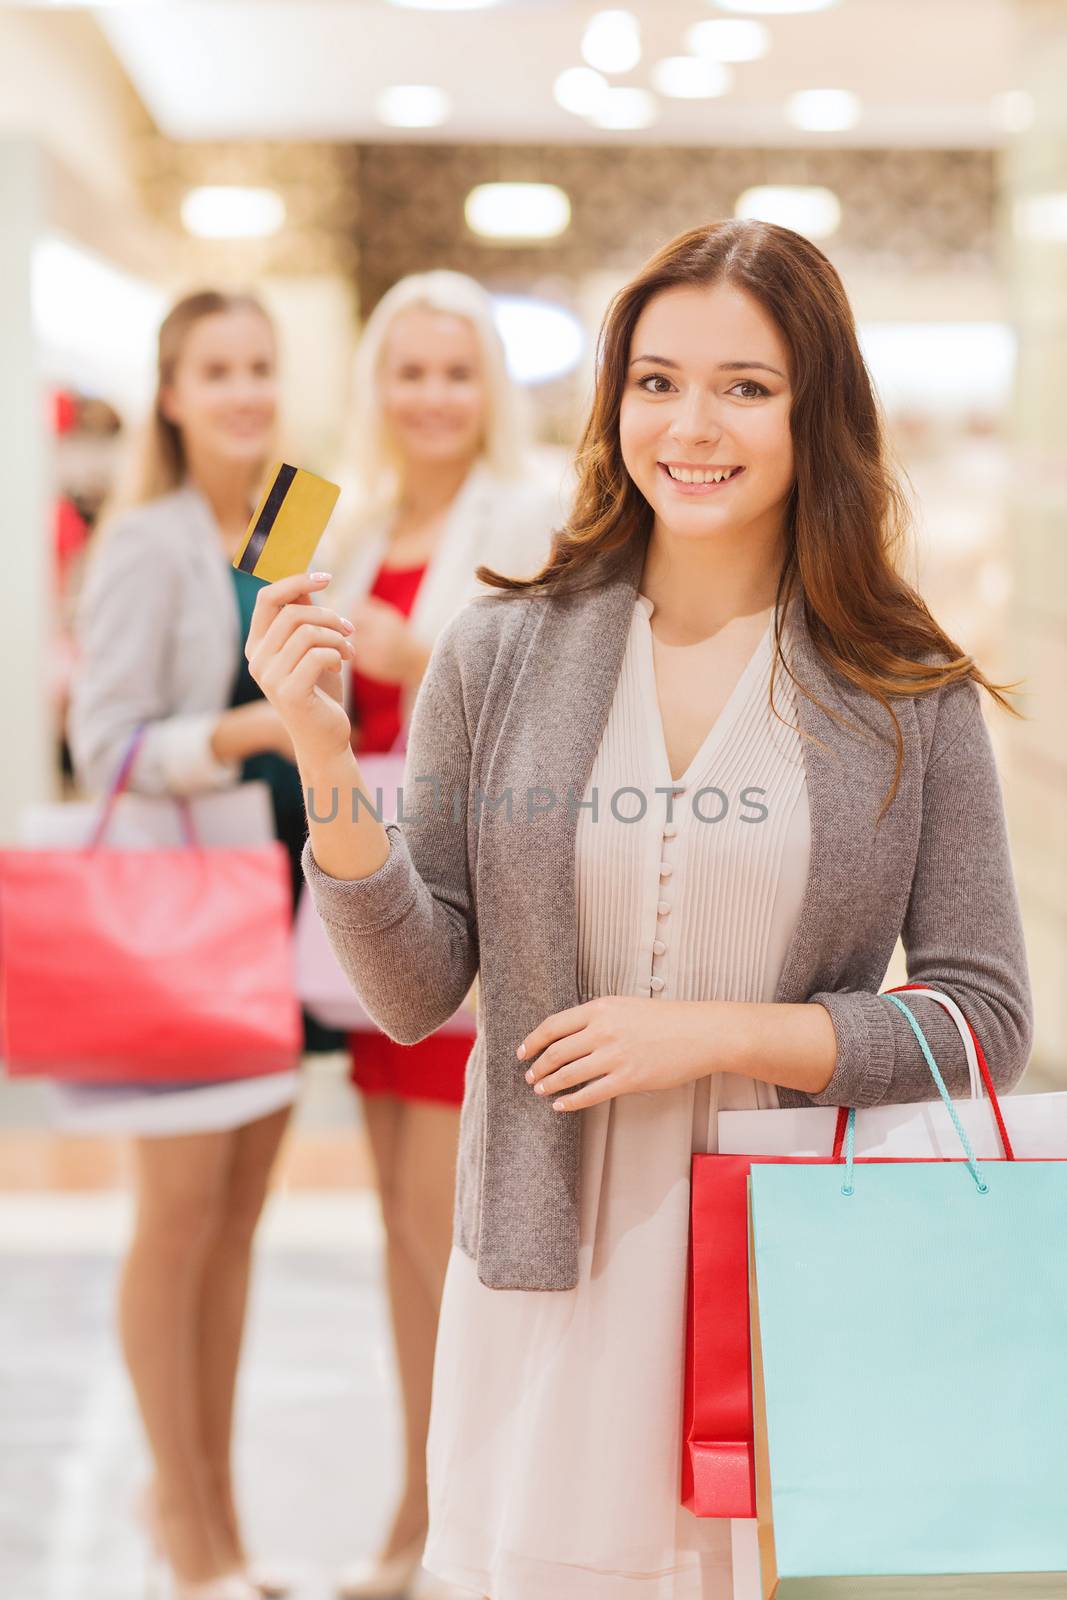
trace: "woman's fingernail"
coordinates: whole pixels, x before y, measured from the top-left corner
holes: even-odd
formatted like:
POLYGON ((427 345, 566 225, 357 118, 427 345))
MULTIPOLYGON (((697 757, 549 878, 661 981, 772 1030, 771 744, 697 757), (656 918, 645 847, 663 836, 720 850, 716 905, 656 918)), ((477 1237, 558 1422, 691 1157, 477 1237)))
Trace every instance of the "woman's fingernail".
POLYGON ((529 1071, 526 1075, 526 1083, 533 1083, 533 1067, 531 1067, 529 1071))
POLYGON ((534 1087, 536 1093, 543 1095, 546 1091, 546 1085, 543 1083, 537 1083, 534 1087))
POLYGON ((525 1059, 526 1053, 526 1048, 524 1043, 517 1048, 516 1054, 519 1059, 525 1059))
POLYGON ((342 618, 341 623, 343 631, 347 634, 354 632, 354 625, 348 618, 342 618))
POLYGON ((317 572, 310 574, 310 576, 312 581, 329 581, 331 577, 331 574, 324 572, 317 572))

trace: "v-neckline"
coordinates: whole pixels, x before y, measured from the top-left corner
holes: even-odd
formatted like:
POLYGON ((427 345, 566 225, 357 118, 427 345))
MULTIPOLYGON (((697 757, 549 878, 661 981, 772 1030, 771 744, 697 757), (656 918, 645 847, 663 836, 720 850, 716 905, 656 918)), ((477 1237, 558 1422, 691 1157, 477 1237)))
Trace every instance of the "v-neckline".
POLYGON ((645 595, 638 594, 636 605, 644 617, 643 641, 644 645, 645 691, 649 698, 653 723, 658 733, 659 749, 659 764, 670 785, 679 788, 688 787, 696 774, 707 762, 711 753, 735 721, 741 700, 764 653, 774 625, 773 612, 727 699, 683 773, 677 778, 671 773, 661 710, 658 697, 652 636, 650 603, 645 595))

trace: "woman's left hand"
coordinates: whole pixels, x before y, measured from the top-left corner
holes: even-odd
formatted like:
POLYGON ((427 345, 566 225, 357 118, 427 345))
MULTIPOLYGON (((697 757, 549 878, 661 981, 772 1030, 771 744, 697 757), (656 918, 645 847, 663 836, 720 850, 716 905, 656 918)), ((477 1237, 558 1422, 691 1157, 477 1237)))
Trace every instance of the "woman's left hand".
POLYGON ((532 1092, 546 1097, 573 1090, 552 1104, 559 1111, 584 1109, 622 1094, 648 1093, 675 1087, 717 1070, 728 1070, 718 1021, 725 1022, 725 1009, 714 1004, 624 996, 604 996, 552 1015, 531 1032, 516 1051, 519 1059, 533 1062, 527 1073, 532 1092))

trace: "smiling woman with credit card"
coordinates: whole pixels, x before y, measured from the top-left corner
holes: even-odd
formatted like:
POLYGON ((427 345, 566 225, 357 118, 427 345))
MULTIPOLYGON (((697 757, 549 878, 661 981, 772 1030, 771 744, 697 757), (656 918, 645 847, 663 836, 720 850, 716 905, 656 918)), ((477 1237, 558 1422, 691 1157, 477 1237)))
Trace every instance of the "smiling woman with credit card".
MULTIPOLYGON (((277 405, 276 340, 267 314, 255 299, 207 291, 187 298, 173 308, 160 331, 158 391, 133 494, 103 528, 79 604, 78 658, 68 731, 77 778, 88 792, 105 792, 124 758, 135 747, 129 787, 134 794, 191 798, 234 791, 233 802, 248 811, 242 843, 264 843, 275 835, 287 846, 292 897, 301 883, 300 852, 306 829, 300 785, 284 723, 250 676, 242 649, 258 593, 280 569, 261 553, 267 525, 274 527, 274 559, 310 558, 337 496, 337 488, 281 462, 270 474, 258 505, 265 464, 273 448, 277 405)), ((253 1233, 298 1085, 295 1070, 207 1084, 123 1085, 121 1092, 56 1087, 68 1123, 135 1135, 138 1224, 123 1274, 120 1308, 123 1343, 153 1457, 154 1479, 145 1489, 142 1511, 150 1533, 175 1576, 177 1600, 247 1600, 255 1592, 284 1593, 285 1578, 247 1566, 231 1483, 232 1414, 253 1233)), ((336 1048, 341 1039, 305 1022, 305 1048, 336 1048)))
MULTIPOLYGON (((479 1030, 465 1079, 454 1230, 437 1345, 429 1448, 429 1570, 495 1600, 724 1600, 734 1595, 730 1521, 696 1517, 679 1503, 691 1158, 717 1149, 719 1109, 905 1103, 930 1097, 931 1079, 915 1035, 881 984, 899 936, 912 980, 952 997, 982 1040, 999 1091, 1012 1089, 1025 1069, 1034 1026, 1027 963, 1000 788, 979 689, 1010 708, 1006 695, 942 629, 902 572, 903 507, 844 286, 811 240, 774 224, 730 219, 693 229, 666 245, 612 300, 602 330, 592 411, 580 446, 576 505, 543 570, 527 582, 480 571, 500 592, 471 600, 438 638, 411 718, 404 820, 384 826, 351 798, 366 791, 336 688, 353 630, 333 609, 299 604, 323 584, 289 579, 262 591, 247 646, 253 673, 289 728, 305 789, 315 797, 303 866, 336 952, 366 1008, 396 1040, 417 1041, 441 1024, 479 973, 479 1030)), ((969 1082, 963 1041, 934 1001, 913 1001, 950 1092, 969 1082)))

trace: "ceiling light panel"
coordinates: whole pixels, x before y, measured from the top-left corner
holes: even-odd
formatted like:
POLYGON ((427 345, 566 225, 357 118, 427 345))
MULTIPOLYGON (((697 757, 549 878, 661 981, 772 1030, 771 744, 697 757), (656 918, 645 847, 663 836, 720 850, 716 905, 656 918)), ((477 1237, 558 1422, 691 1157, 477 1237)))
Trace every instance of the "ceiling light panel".
POLYGON ((652 79, 654 88, 664 96, 682 99, 708 99, 726 94, 732 85, 731 72, 723 64, 693 56, 680 56, 663 59, 653 68, 652 79))
POLYGON ((838 230, 841 218, 840 202, 833 191, 825 187, 784 185, 780 186, 757 186, 742 192, 735 205, 735 216, 774 223, 815 240, 829 237, 838 230))
POLYGON ((695 24, 686 32, 685 41, 688 51, 705 59, 731 63, 751 61, 762 58, 770 50, 771 34, 767 27, 760 22, 746 19, 712 18, 695 24))
POLYGON ((380 121, 387 126, 402 128, 430 128, 443 125, 451 117, 451 99, 441 88, 431 85, 395 85, 383 91, 376 99, 376 112, 380 121))
POLYGON ((210 239, 252 239, 268 237, 278 232, 284 223, 286 214, 285 205, 280 195, 270 188, 235 186, 204 186, 189 190, 181 203, 181 218, 186 231, 195 236, 210 239))
POLYGON ((609 84, 602 74, 589 67, 571 67, 559 74, 554 83, 554 98, 562 108, 576 115, 587 116, 594 114, 604 103, 609 93, 609 84))
POLYGON ((637 18, 628 11, 611 9, 596 13, 589 21, 582 36, 582 56, 590 66, 603 72, 620 74, 632 71, 641 61, 641 37, 637 18))
POLYGON ((855 127, 862 111, 858 97, 850 91, 842 89, 814 89, 795 93, 787 99, 785 111, 787 119, 793 126, 806 131, 829 132, 844 131, 855 127))
POLYGON ((481 237, 501 242, 520 242, 555 238, 567 230, 571 216, 570 200, 565 191, 552 184, 499 182, 479 185, 469 192, 465 205, 465 217, 469 228, 481 237))

